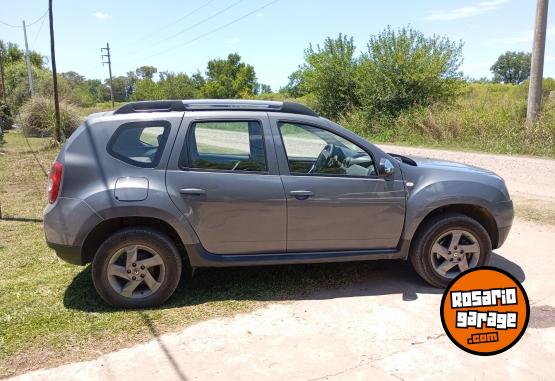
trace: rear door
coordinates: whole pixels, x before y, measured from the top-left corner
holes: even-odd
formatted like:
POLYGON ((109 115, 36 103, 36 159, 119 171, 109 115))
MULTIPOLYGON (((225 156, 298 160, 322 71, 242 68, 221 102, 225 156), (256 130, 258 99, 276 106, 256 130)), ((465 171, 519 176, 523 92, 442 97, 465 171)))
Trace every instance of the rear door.
POLYGON ((266 113, 238 112, 194 112, 186 113, 173 150, 166 176, 166 185, 171 198, 195 230, 204 248, 213 254, 236 254, 270 252, 284 252, 286 248, 286 204, 284 191, 277 167, 275 150, 266 113))
POLYGON ((405 194, 402 177, 398 170, 394 176, 386 179, 377 176, 375 159, 373 153, 330 129, 323 119, 317 123, 313 121, 282 119, 278 116, 270 115, 282 177, 287 199, 287 252, 380 249, 395 248, 399 241, 404 222, 405 194))

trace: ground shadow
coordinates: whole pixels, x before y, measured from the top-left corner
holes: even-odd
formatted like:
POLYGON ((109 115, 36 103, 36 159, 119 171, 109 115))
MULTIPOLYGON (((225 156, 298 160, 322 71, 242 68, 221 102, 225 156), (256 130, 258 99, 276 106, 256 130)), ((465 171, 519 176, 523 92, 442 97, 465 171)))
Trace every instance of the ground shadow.
MULTIPOLYGON (((418 276, 406 261, 369 261, 365 262, 247 267, 242 268, 198 269, 193 276, 184 275, 175 295, 159 309, 197 305, 213 301, 236 300, 278 301, 283 300, 326 299, 355 296, 367 296, 399 294, 403 301, 417 300, 419 294, 441 294, 442 290, 430 286, 418 276)), ((116 310, 107 306, 97 294, 92 283, 90 265, 76 276, 66 290, 64 297, 64 305, 68 308, 89 312, 107 312, 116 310)), ((506 270, 522 282, 526 277, 520 266, 494 253, 492 257, 492 265, 506 270)))

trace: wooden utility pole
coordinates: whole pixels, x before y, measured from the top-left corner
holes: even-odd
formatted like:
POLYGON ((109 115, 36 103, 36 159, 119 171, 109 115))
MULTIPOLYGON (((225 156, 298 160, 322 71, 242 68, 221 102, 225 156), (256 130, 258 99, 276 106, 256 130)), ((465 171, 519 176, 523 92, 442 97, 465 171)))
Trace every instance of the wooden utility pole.
POLYGON ((103 65, 108 63, 109 73, 109 77, 110 91, 112 107, 114 107, 114 99, 112 81, 112 80, 111 60, 109 43, 107 43, 105 48, 101 48, 102 57, 102 61, 103 65), (107 61, 103 61, 106 56, 107 61), (102 53, 106 50, 106 54, 102 53))
POLYGON ((547 26, 548 0, 537 0, 535 27, 534 33, 532 57, 527 110, 527 124, 530 125, 537 120, 541 108, 542 86, 544 61, 546 37, 547 26))
POLYGON ((5 87, 4 70, 4 53, 3 46, 0 45, 0 69, 1 85, 3 104, 7 104, 5 87))
POLYGON ((49 0, 49 12, 50 34, 51 56, 52 69, 53 81, 54 101, 55 109, 55 129, 53 135, 55 142, 61 142, 61 131, 60 114, 59 105, 58 90, 57 75, 55 53, 54 28, 53 23, 53 19, 52 0, 49 0))
POLYGON ((23 31, 24 33, 25 51, 25 55, 28 71, 29 88, 31 96, 34 96, 34 89, 33 78, 32 67, 29 49, 28 48, 28 42, 27 37, 25 20, 22 20, 23 31))

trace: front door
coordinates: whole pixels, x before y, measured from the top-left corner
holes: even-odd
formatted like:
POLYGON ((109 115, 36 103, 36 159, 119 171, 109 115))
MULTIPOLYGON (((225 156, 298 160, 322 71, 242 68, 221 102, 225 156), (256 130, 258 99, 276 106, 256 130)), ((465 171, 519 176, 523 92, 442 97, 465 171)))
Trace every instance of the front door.
POLYGON ((402 182, 378 177, 372 154, 343 137, 327 129, 316 126, 290 122, 276 122, 275 126, 279 131, 283 153, 286 157, 289 173, 281 174, 287 199, 287 252, 312 251, 353 250, 391 248, 396 247, 399 241, 404 221, 405 192, 402 182))
POLYGON ((168 168, 166 180, 167 188, 171 198, 195 230, 204 248, 213 254, 239 254, 269 252, 284 252, 286 248, 286 202, 282 183, 277 168, 273 143, 266 114, 245 114, 245 119, 237 112, 237 117, 222 119, 211 113, 210 119, 185 117, 168 168))

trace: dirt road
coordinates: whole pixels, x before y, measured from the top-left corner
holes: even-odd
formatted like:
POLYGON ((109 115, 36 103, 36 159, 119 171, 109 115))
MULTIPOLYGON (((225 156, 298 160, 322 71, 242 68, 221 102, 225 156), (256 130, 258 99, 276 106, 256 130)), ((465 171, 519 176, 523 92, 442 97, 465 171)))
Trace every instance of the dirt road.
MULTIPOLYGON (((510 272, 523 282, 531 302, 531 318, 527 332, 516 346, 504 353, 490 357, 473 356, 456 348, 444 334, 438 313, 441 291, 428 286, 418 278, 407 264, 398 262, 372 262, 359 265, 371 267, 373 276, 357 284, 302 297, 290 303, 276 303, 251 313, 202 322, 176 333, 156 337, 151 342, 104 355, 92 361, 70 364, 56 368, 36 371, 16 377, 20 380, 106 379, 111 380, 143 379, 178 380, 355 380, 378 379, 395 380, 412 379, 483 379, 494 380, 517 379, 551 379, 555 355, 555 300, 550 269, 554 267, 555 226, 543 225, 526 222, 517 217, 509 238, 503 247, 495 251, 492 264, 510 272)), ((550 204, 555 200, 555 161, 527 158, 396 147, 385 147, 388 152, 407 153, 459 161, 491 169, 506 179, 511 194, 523 200, 540 199, 550 204)))

